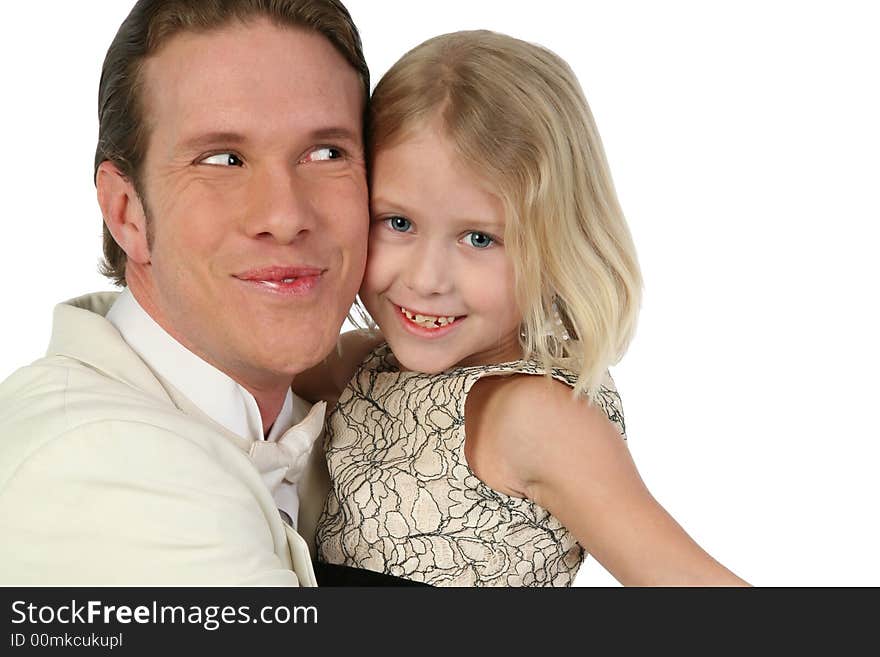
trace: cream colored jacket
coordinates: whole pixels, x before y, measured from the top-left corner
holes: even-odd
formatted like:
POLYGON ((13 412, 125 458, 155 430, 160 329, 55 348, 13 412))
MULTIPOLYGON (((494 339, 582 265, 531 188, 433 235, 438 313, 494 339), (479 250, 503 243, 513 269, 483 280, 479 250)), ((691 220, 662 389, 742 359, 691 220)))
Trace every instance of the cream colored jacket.
MULTIPOLYGON (((18 371, 0 385, 0 585, 315 585, 307 541, 282 522, 272 497, 247 453, 251 443, 212 421, 164 381, 157 378, 104 317, 116 295, 104 292, 57 305, 48 356, 18 371)), ((300 530, 313 542, 314 527, 323 499, 327 476, 318 466, 321 449, 317 449, 300 485, 300 530)))

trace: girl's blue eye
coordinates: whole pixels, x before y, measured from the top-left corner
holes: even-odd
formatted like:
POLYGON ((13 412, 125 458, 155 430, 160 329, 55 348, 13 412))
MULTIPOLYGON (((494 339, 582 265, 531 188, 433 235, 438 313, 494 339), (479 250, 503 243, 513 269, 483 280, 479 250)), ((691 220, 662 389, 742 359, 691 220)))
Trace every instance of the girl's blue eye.
POLYGON ((494 243, 494 239, 488 235, 478 232, 471 232, 466 236, 467 243, 478 249, 485 249, 494 243))
POLYGON ((385 220, 390 228, 396 231, 401 232, 405 232, 409 231, 412 225, 409 219, 399 216, 395 216, 385 220))

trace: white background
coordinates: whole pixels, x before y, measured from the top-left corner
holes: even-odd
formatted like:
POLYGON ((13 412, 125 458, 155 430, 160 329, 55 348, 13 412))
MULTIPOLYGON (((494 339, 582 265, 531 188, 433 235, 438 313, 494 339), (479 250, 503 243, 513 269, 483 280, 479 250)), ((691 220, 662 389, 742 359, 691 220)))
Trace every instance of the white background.
MULTIPOLYGON (((869 2, 611 2, 413 1, 349 0, 375 80, 407 49, 440 32, 485 27, 541 43, 567 59, 582 82, 604 141, 614 178, 638 248, 646 284, 640 327, 630 352, 614 372, 624 402, 631 450, 649 488, 695 539, 724 564, 754 584, 765 586, 880 585, 878 384, 878 261, 880 117, 878 22, 869 2)), ((102 227, 91 180, 96 131, 97 86, 103 54, 130 5, 123 0, 58 1, 4 4, 0 14, 3 150, 0 166, 3 217, 0 252, 4 318, 0 378, 41 355, 48 341, 52 306, 58 301, 109 286, 96 272, 102 227)), ((617 585, 594 560, 587 561, 577 581, 583 585, 617 585)))

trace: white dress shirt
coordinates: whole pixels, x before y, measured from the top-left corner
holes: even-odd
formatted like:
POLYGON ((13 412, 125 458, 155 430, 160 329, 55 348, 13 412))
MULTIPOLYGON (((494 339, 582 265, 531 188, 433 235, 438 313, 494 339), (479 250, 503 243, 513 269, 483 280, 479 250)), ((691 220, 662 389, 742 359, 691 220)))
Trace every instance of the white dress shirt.
MULTIPOLYGON (((155 322, 136 300, 127 287, 119 296, 105 317, 118 330, 125 341, 155 373, 166 380, 185 396, 206 415, 230 431, 252 441, 276 441, 293 426, 304 418, 309 405, 288 390, 281 410, 267 436, 263 432, 263 423, 257 403, 252 394, 231 378, 184 347, 155 322)), ((271 490, 278 508, 286 513, 295 528, 299 502, 295 483, 283 480, 271 490)))

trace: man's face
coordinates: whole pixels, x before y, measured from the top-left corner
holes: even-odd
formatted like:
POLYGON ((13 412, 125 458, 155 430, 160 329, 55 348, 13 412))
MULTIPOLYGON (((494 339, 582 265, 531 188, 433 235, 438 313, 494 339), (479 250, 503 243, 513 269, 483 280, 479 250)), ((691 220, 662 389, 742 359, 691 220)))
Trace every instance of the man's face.
POLYGON ((158 323, 185 346, 253 391, 289 384, 293 375, 317 363, 333 348, 341 325, 357 291, 364 270, 369 219, 362 137, 362 92, 357 74, 323 36, 258 20, 202 34, 184 33, 174 37, 144 65, 142 94, 150 135, 142 179, 144 201, 151 223, 150 263, 128 265, 129 287, 158 323))

